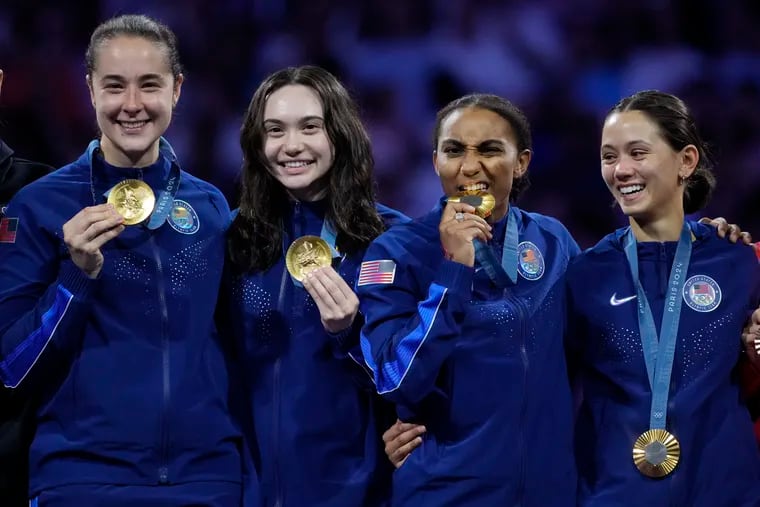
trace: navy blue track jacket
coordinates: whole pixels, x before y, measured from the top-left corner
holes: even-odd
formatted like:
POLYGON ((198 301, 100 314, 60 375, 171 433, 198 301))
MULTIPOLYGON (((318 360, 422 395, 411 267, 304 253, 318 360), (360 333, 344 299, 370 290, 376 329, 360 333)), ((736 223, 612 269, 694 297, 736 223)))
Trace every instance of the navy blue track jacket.
MULTIPOLYGON (((361 356, 359 333, 363 320, 359 314, 349 329, 337 334, 328 333, 324 328, 315 302, 304 288, 293 283, 282 255, 269 270, 231 277, 230 285, 229 325, 233 328, 248 378, 251 433, 264 502, 267 507, 377 507, 386 505, 390 492, 391 465, 384 453, 381 435, 395 420, 392 408, 375 394, 371 377, 361 356)), ((325 201, 303 202, 293 201, 284 222, 284 249, 302 235, 320 235, 325 213, 325 201)), ((342 257, 332 265, 351 288, 354 284, 363 252, 342 257)), ((408 220, 404 215, 379 204, 378 210, 386 225, 408 220)))
MULTIPOLYGON (((401 419, 427 425, 422 444, 393 475, 393 505, 418 507, 450 505, 486 507, 509 506, 540 507, 569 507, 575 505, 576 479, 572 449, 572 407, 562 340, 565 327, 564 275, 568 261, 579 249, 565 228, 554 219, 516 209, 519 236, 517 284, 503 289, 495 285, 477 262, 474 268, 444 259, 438 230, 444 202, 423 218, 394 228, 379 237, 368 249, 362 271, 379 263, 380 270, 393 276, 366 276, 358 291, 366 321, 360 342, 381 394, 398 405, 401 419)), ((500 260, 507 217, 494 224, 492 247, 500 260)))
MULTIPOLYGON (((574 318, 569 341, 580 376, 582 399, 577 425, 577 455, 580 479, 580 507, 609 507, 635 505, 658 507, 760 507, 760 455, 754 439, 749 412, 741 399, 735 367, 742 351, 741 332, 748 315, 760 304, 760 267, 752 249, 718 238, 712 227, 690 222, 695 239, 682 293, 682 304, 667 409, 667 430, 679 440, 682 455, 676 469, 663 479, 652 479, 641 474, 634 464, 631 451, 638 436, 649 429, 651 394, 638 325, 636 291, 622 243, 627 227, 610 234, 574 260, 568 269, 569 309, 574 318)), ((659 335, 670 272, 678 242, 638 242, 639 275, 659 335)))
POLYGON ((13 230, 0 244, 0 380, 11 389, 25 384, 40 390, 42 402, 37 412, 38 428, 30 453, 31 494, 71 484, 159 485, 204 481, 241 482, 240 434, 227 413, 228 380, 213 317, 223 267, 225 230, 229 223, 229 208, 219 190, 184 171, 167 220, 156 231, 133 225, 102 248, 105 262, 98 279, 89 279, 73 263, 63 242, 62 225, 85 207, 103 202, 100 194, 124 178, 140 178, 156 189, 163 187, 171 167, 179 167, 170 146, 162 139, 159 161, 148 169, 113 168, 104 162, 95 141, 79 159, 26 187, 10 203, 6 216, 13 230))

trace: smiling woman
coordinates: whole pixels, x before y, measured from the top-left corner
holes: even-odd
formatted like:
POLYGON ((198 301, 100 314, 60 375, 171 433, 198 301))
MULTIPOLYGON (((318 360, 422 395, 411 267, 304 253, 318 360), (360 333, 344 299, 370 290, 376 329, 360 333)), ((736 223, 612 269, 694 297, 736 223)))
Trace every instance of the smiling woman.
POLYGON ((741 354, 741 337, 746 318, 760 304, 760 267, 751 248, 720 239, 711 227, 688 220, 685 215, 697 211, 707 203, 714 184, 710 161, 688 108, 678 97, 658 91, 642 91, 622 100, 608 113, 603 126, 600 152, 602 177, 630 224, 610 234, 571 262, 567 275, 569 313, 574 317, 568 344, 577 370, 582 401, 576 427, 576 453, 580 473, 579 507, 630 505, 633 497, 637 505, 705 507, 721 506, 756 507, 760 501, 760 459, 753 437, 749 413, 740 395, 736 379, 736 366, 741 354))
POLYGON ((236 339, 240 356, 246 361, 250 415, 254 422, 249 437, 256 445, 266 506, 295 507, 379 507, 387 504, 391 469, 383 454, 380 429, 392 421, 392 412, 373 392, 359 347, 359 331, 363 322, 354 288, 356 282, 385 276, 381 267, 358 269, 368 243, 392 224, 406 217, 375 202, 372 176, 373 164, 369 139, 351 97, 337 78, 322 68, 308 66, 281 70, 266 78, 253 95, 241 131, 241 145, 244 155, 241 204, 230 230, 228 248, 231 264, 225 316, 236 339))
MULTIPOLYGON (((7 212, 16 225, 12 242, 0 242, 0 377, 7 388, 36 391, 42 397, 35 416, 38 424, 30 454, 30 505, 71 506, 176 505, 238 506, 242 499, 242 438, 227 407, 227 371, 213 317, 224 263, 224 233, 229 221, 229 208, 222 194, 214 187, 182 170, 171 146, 162 136, 169 124, 183 82, 175 38, 170 29, 149 17, 126 15, 108 20, 94 30, 86 55, 87 83, 101 134, 77 160, 27 186, 10 202, 7 212)), ((255 473, 251 472, 247 484, 255 487, 255 473)))

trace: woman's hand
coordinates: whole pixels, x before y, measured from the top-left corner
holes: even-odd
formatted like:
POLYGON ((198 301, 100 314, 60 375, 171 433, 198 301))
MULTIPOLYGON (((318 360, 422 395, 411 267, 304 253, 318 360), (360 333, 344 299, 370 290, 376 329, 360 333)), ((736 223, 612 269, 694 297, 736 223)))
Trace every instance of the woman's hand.
POLYGON ((318 308, 323 326, 329 333, 337 333, 346 329, 351 326, 358 311, 359 299, 353 291, 332 267, 328 266, 308 272, 301 283, 314 300, 318 308))

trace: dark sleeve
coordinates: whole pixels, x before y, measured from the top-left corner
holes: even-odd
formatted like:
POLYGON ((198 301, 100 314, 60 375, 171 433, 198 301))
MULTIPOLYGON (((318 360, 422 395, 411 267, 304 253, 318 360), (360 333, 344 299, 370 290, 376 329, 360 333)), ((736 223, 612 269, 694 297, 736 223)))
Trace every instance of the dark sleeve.
POLYGON ((37 210, 45 208, 33 203, 26 204, 17 200, 10 203, 1 227, 4 232, 0 244, 0 378, 6 387, 16 388, 33 371, 43 353, 55 355, 55 350, 74 350, 79 342, 88 313, 90 296, 98 281, 88 278, 62 251, 60 240, 39 223, 37 210))

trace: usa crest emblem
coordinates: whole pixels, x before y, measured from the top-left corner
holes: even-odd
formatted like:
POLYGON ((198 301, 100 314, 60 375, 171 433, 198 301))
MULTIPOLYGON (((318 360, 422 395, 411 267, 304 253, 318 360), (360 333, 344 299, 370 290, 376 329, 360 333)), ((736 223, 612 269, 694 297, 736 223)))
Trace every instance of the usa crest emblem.
POLYGON ((683 290, 683 298, 687 305, 694 310, 700 312, 710 312, 716 309, 719 305, 722 299, 722 292, 719 285, 711 277, 704 275, 696 275, 691 277, 685 282, 683 290))

